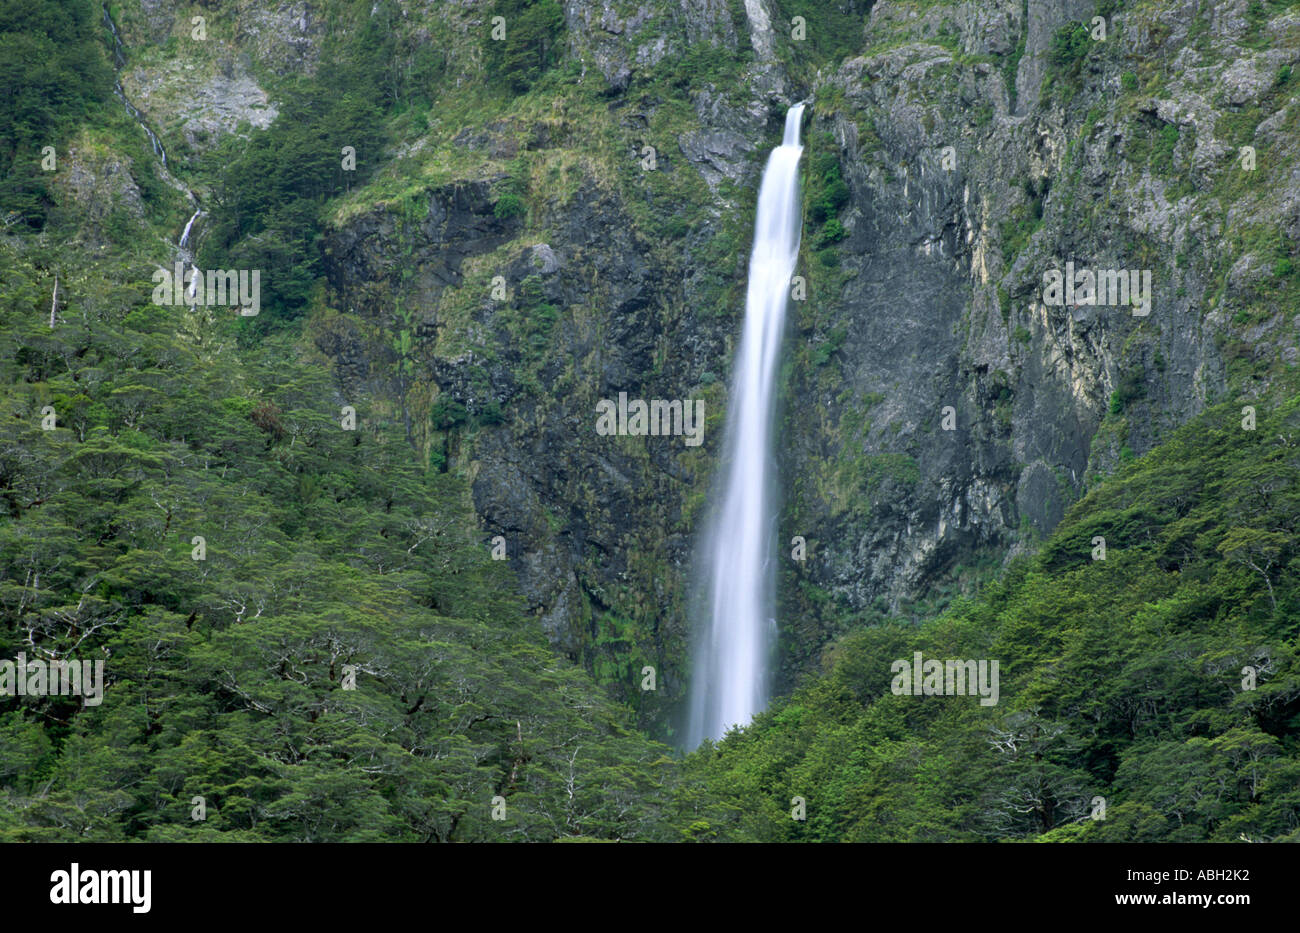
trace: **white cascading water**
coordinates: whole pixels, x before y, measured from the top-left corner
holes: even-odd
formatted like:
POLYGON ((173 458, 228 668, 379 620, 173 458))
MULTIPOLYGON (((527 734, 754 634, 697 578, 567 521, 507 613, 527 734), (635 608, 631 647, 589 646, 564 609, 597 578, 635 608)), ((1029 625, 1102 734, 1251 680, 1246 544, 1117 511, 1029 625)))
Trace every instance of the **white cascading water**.
POLYGON ((185 249, 188 244, 191 231, 195 222, 206 213, 200 209, 195 211, 186 224, 178 244, 178 249, 185 249))
POLYGON ((190 303, 190 312, 196 310, 195 298, 197 289, 197 282, 200 274, 198 269, 194 264, 194 250, 188 246, 193 226, 198 219, 207 213, 201 209, 197 209, 191 216, 184 229, 177 246, 178 256, 182 265, 189 264, 192 274, 190 285, 187 292, 187 298, 190 303))
MULTIPOLYGON (((130 116, 141 126, 150 142, 153 152, 161 162, 160 173, 166 182, 183 193, 196 208, 186 224, 176 247, 176 253, 182 267, 188 264, 194 276, 187 292, 191 311, 195 311, 196 279, 199 271, 194 264, 195 249, 191 244, 191 236, 194 225, 207 212, 198 207, 198 199, 192 190, 172 177, 168 171, 166 152, 159 139, 146 122, 142 114, 126 97, 120 79, 115 81, 114 92, 130 116)), ((125 52, 120 34, 106 4, 102 4, 102 10, 104 23, 113 41, 115 71, 120 71, 126 64, 125 52)))
POLYGON ((800 242, 802 216, 797 167, 801 155, 800 126, 804 103, 798 103, 786 115, 783 142, 771 154, 760 185, 750 263, 745 318, 730 396, 721 498, 707 542, 707 626, 697 643, 687 747, 693 748, 705 739, 718 739, 732 726, 745 726, 767 703, 769 661, 776 632, 772 562, 774 535, 772 430, 776 379, 790 286, 800 242))
MULTIPOLYGON (((149 140, 154 154, 160 158, 164 170, 167 165, 166 153, 159 139, 152 129, 146 124, 142 115, 127 99, 119 78, 115 83, 114 92, 129 113, 143 129, 149 140)), ((114 60, 115 68, 120 70, 125 64, 125 57, 120 36, 106 3, 102 6, 104 22, 111 34, 114 44, 114 60)))

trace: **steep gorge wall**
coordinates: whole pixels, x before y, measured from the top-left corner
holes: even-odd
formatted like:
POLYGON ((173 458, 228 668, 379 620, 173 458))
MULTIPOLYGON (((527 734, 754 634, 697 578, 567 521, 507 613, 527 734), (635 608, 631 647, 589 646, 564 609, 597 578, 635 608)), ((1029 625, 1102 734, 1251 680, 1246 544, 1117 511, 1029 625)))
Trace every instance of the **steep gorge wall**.
MULTIPOLYGON (((1086 485, 1105 476, 1122 457, 1140 455, 1214 399, 1232 393, 1248 402, 1273 372, 1297 359, 1293 272, 1298 193, 1296 167, 1280 142, 1297 128, 1288 70, 1300 51, 1297 11, 1251 20, 1246 3, 1182 4, 1180 16, 1151 4, 1105 16, 1106 40, 1083 37, 1073 57, 1064 53, 1056 31, 1074 21, 1092 28, 1095 4, 1030 4, 932 6, 921 17, 901 17, 891 5, 879 4, 868 28, 868 43, 906 21, 910 33, 949 40, 907 43, 847 62, 818 88, 817 128, 832 134, 853 196, 844 214, 838 309, 804 337, 814 344, 833 333, 838 347, 822 367, 795 368, 788 406, 786 475, 796 478, 787 529, 816 543, 809 566, 792 573, 849 607, 895 612, 962 567, 979 566, 981 547, 1015 554, 1051 530, 1086 485), (1046 306, 1042 275, 1069 262, 1080 268, 1149 270, 1154 281, 1150 315, 1100 305, 1046 306), (1024 44, 1014 73, 999 61, 1019 34, 1024 44), (1253 145, 1260 161, 1253 173, 1241 167, 1238 147, 1253 145), (942 406, 954 408, 955 430, 942 431, 942 406)), ((803 588, 787 586, 786 619, 836 618, 803 588)), ((795 622, 787 674, 835 630, 814 624, 802 633, 795 622)))
POLYGON ((684 4, 659 17, 637 6, 569 4, 565 12, 573 55, 582 63, 589 101, 466 128, 450 143, 474 165, 475 180, 452 182, 490 195, 528 175, 528 215, 501 221, 492 199, 452 199, 440 186, 405 203, 401 220, 387 204, 344 221, 325 244, 338 315, 318 345, 343 361, 345 379, 385 368, 379 337, 403 326, 390 309, 394 294, 415 310, 421 369, 440 399, 464 407, 464 421, 423 438, 434 458, 447 451, 446 468, 469 471, 486 541, 501 534, 525 595, 552 642, 640 707, 645 722, 663 725, 685 687, 689 633, 685 594, 695 529, 705 507, 711 466, 720 444, 736 317, 741 302, 751 203, 767 140, 779 127, 787 101, 782 71, 754 59, 754 87, 715 86, 681 89, 677 100, 628 86, 693 45, 717 46, 728 57, 744 51, 746 21, 723 3, 684 4), (595 431, 595 403, 625 391, 630 398, 706 399, 705 445, 688 447, 680 437, 599 437, 595 431), (658 690, 650 695, 637 689, 645 663, 657 667, 658 690), (653 172, 641 168, 646 145, 655 147, 653 172), (494 277, 503 278, 508 297, 493 298, 494 277))
MULTIPOLYGON (((1038 464, 1054 470, 1076 491, 1089 471, 1106 472, 1124 445, 1141 454, 1170 425, 1183 422, 1226 386, 1223 362, 1214 339, 1226 316, 1206 290, 1225 262, 1226 208, 1244 221, 1248 211, 1225 204, 1213 189, 1245 180, 1252 224, 1293 227, 1296 190, 1281 150, 1271 151, 1271 169, 1256 178, 1242 174, 1230 133, 1214 129, 1244 103, 1258 106, 1270 94, 1273 77, 1296 53, 1262 55, 1244 73, 1255 77, 1250 88, 1227 86, 1218 96, 1237 96, 1236 106, 1208 100, 1193 76, 1142 89, 1123 91, 1125 64, 1170 61, 1185 47, 1186 36, 1154 28, 1166 18, 1110 17, 1110 45, 1089 54, 1075 87, 1058 84, 1018 117, 1003 74, 982 57, 997 47, 1015 6, 1009 3, 1007 20, 986 23, 992 35, 966 34, 961 54, 917 44, 847 63, 828 84, 844 95, 837 111, 821 119, 841 147, 854 200, 843 221, 850 234, 840 251, 848 273, 841 320, 849 324, 840 359, 847 384, 884 394, 876 420, 906 436, 946 399, 958 409, 957 445, 974 487, 980 477, 1020 479, 999 497, 1043 532, 1054 524, 1062 505, 1034 484, 1038 464), (1042 304, 1042 273, 1069 262, 1095 269, 1144 268, 1154 272, 1153 312, 1146 318, 1108 307, 1050 308, 1042 304), (1145 401, 1126 410, 1126 422, 1110 444, 1094 445, 1111 392, 1134 373, 1145 401), (1165 166, 1142 160, 1141 151, 1166 126, 1177 138, 1165 166), (941 160, 944 147, 953 146, 956 168, 945 172, 941 160)), ((1251 61, 1250 52, 1223 36, 1205 59, 1251 61)), ((952 499, 942 511, 990 512, 977 493, 963 505, 952 499)), ((1036 71, 1030 46, 1022 60, 1016 84, 1026 94, 1025 72, 1036 71)), ((919 462, 943 463, 943 453, 921 442, 919 462)), ((1284 340, 1260 355, 1294 357, 1294 345, 1284 340)), ((1296 32, 1295 16, 1271 24, 1279 33, 1296 32)), ((1273 95, 1279 118, 1287 117, 1287 96, 1273 95)), ((933 524, 934 512, 915 515, 913 525, 933 524)), ((962 468, 943 465, 946 477, 962 468)))
MULTIPOLYGON (((809 298, 793 305, 779 444, 785 503, 780 537, 806 537, 808 560, 786 562, 782 580, 783 690, 852 622, 891 612, 914 613, 995 572, 1006 554, 1032 547, 1084 488, 1225 393, 1250 398, 1276 368, 1295 364, 1295 277, 1288 264, 1299 233, 1295 85, 1285 69, 1300 60, 1300 16, 1294 8, 1259 11, 1247 0, 1135 2, 856 2, 861 53, 827 66, 789 37, 791 12, 772 0, 565 3, 564 81, 519 99, 474 97, 485 78, 479 48, 493 5, 402 3, 404 27, 446 45, 445 103, 422 134, 387 154, 379 178, 341 203, 323 244, 329 288, 307 327, 313 343, 334 361, 341 394, 375 417, 405 418, 414 450, 431 466, 470 474, 486 552, 500 534, 526 597, 555 646, 588 665, 657 728, 666 727, 689 670, 688 576, 722 434, 758 178, 791 102, 811 98, 806 157, 809 201, 825 192, 814 164, 836 163, 848 193, 834 220, 807 219, 800 267, 809 298), (671 438, 598 437, 594 404, 623 392, 634 398, 705 399, 709 418, 702 448, 671 438), (1041 275, 1070 261, 1091 268, 1151 269, 1154 289, 1150 316, 1108 306, 1044 307, 1041 275), (1063 42, 1061 28, 1103 14, 1106 40, 1063 42), (658 667, 657 692, 638 690, 643 664, 658 667), (1239 148, 1255 146, 1258 168, 1241 169, 1239 148), (956 430, 944 431, 943 407, 952 406, 956 430)), ((310 3, 275 8, 294 44, 268 53, 270 72, 309 68, 322 23, 310 3)), ((232 47, 269 33, 242 27, 231 34, 232 47)), ((146 90, 152 71, 142 64, 133 80, 146 90)))
MULTIPOLYGON (((836 268, 821 263, 817 229, 807 229, 801 271, 810 280, 811 300, 796 306, 780 445, 787 500, 780 534, 808 539, 809 560, 789 563, 783 586, 784 686, 856 612, 904 610, 956 578, 988 576, 1004 554, 1032 547, 1086 486, 1230 389, 1223 349, 1235 319, 1271 329, 1250 357, 1284 364, 1295 356, 1294 326, 1281 306, 1278 282, 1256 295, 1224 289, 1225 274, 1272 265, 1243 242, 1223 248, 1233 219, 1294 234, 1295 179, 1283 174, 1281 141, 1295 129, 1294 109, 1274 80, 1295 53, 1252 51, 1264 29, 1276 51, 1297 34, 1294 13, 1251 24, 1244 3, 1190 4, 1179 26, 1151 5, 1108 14, 1105 42, 1089 39, 1072 60, 1051 45, 1061 27, 1096 15, 1095 4, 875 4, 865 31, 866 52, 804 85, 780 63, 781 42, 755 30, 744 85, 683 87, 693 106, 668 139, 654 135, 667 102, 649 76, 694 43, 743 48, 743 24, 720 5, 688 5, 653 19, 642 5, 567 5, 572 55, 603 78, 604 117, 625 148, 612 172, 577 126, 522 126, 523 149, 555 147, 590 159, 567 198, 534 185, 535 207, 508 249, 491 262, 512 284, 536 275, 542 301, 559 311, 531 393, 503 388, 524 362, 498 302, 477 300, 474 326, 498 335, 499 369, 486 380, 506 422, 460 431, 456 468, 470 468, 486 534, 505 534, 522 583, 553 641, 622 688, 653 723, 681 691, 689 633, 684 589, 720 432, 743 292, 708 280, 743 276, 754 189, 785 107, 806 95, 815 99, 809 135, 830 134, 849 192, 836 268), (711 415, 703 457, 670 438, 597 438, 593 403, 622 391, 639 398, 706 397, 711 415), (1151 269, 1155 286, 1150 316, 1106 306, 1044 307, 1042 273, 1070 262, 1093 269, 1151 269), (702 203, 675 207, 691 221, 666 241, 636 202, 654 193, 634 167, 645 143, 657 146, 659 174, 698 174, 702 203), (633 689, 641 661, 660 666, 660 695, 648 701, 633 689), (1236 149, 1250 141, 1260 150, 1261 168, 1242 185, 1236 149), (1200 42, 1186 34, 1202 18, 1215 24, 1200 42), (943 406, 953 406, 957 429, 943 431, 943 406)), ((431 367, 438 389, 474 408, 472 358, 433 345, 431 367)))

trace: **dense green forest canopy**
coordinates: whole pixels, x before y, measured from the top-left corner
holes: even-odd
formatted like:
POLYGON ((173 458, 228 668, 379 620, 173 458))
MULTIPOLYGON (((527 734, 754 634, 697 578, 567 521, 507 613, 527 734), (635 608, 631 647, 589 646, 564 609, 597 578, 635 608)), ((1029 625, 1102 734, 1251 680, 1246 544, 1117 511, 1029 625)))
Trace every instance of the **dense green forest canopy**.
POLYGON ((0 836, 13 840, 234 838, 328 840, 547 839, 562 835, 662 838, 670 768, 665 749, 643 739, 582 672, 555 659, 477 534, 463 481, 417 469, 400 427, 360 412, 356 431, 344 430, 342 404, 322 367, 283 339, 216 360, 176 334, 171 312, 140 301, 145 290, 121 288, 101 296, 92 319, 69 321, 52 330, 29 307, 34 284, 11 248, 0 254, 6 279, 0 352, 5 414, 0 442, 0 612, 0 656, 107 658, 109 683, 103 706, 83 709, 77 696, 0 699, 0 836), (498 831, 488 802, 507 795, 512 820, 498 831), (197 825, 189 818, 194 795, 205 797, 209 818, 197 825), (55 411, 56 428, 42 430, 42 408, 55 411), (354 671, 356 691, 343 688, 347 666, 354 671))
POLYGON ((97 7, 88 2, 55 3, 32 0, 3 0, 0 4, 0 131, 0 220, 7 228, 19 223, 36 230, 43 226, 52 196, 48 186, 49 173, 42 168, 46 147, 61 148, 74 127, 108 100, 112 89, 111 69, 102 53, 97 7))
POLYGON ((938 841, 1009 839, 1052 841, 1255 841, 1300 840, 1300 658, 1300 396, 1294 395, 1245 431, 1240 405, 1214 407, 1146 457, 1133 461, 1078 503, 1037 556, 1017 561, 998 584, 919 627, 897 622, 860 629, 827 649, 824 672, 746 730, 689 758, 687 767, 735 810, 721 825, 701 822, 696 832, 730 838, 771 840, 938 841), (982 707, 976 697, 894 695, 890 663, 920 651, 928 658, 1001 658, 1001 698, 996 707, 982 707), (790 797, 807 801, 807 822, 790 820, 790 797))
MULTIPOLYGON (((345 396, 314 340, 325 306, 321 242, 341 201, 382 176, 395 147, 427 129, 440 102, 447 50, 403 28, 399 3, 326 4, 333 23, 314 73, 278 78, 279 117, 265 130, 236 133, 177 171, 210 196, 199 264, 263 270, 263 314, 251 321, 152 305, 150 271, 171 258, 175 222, 192 207, 162 182, 139 129, 113 97, 113 66, 97 4, 84 0, 0 0, 0 656, 105 660, 108 684, 102 706, 84 707, 76 697, 0 697, 0 841, 218 840, 275 841, 632 839, 654 841, 1300 841, 1300 389, 1292 375, 1270 381, 1248 430, 1239 401, 1222 402, 1091 488, 1033 555, 1016 559, 991 586, 915 624, 846 610, 816 672, 747 728, 685 756, 644 735, 601 671, 626 672, 630 655, 592 671, 558 658, 478 522, 469 477, 446 469, 454 434, 508 418, 494 401, 474 413, 448 395, 431 402, 428 420, 439 441, 420 451, 397 405, 345 396), (78 216, 41 167, 44 146, 63 152, 76 135, 119 154, 145 205, 139 217, 115 207, 99 228, 78 216), (924 656, 1000 660, 1000 701, 893 694, 891 662, 924 656), (356 172, 341 168, 345 146, 356 149, 356 172), (790 818, 798 796, 808 818, 790 818)), ((457 114, 468 123, 579 100, 597 113, 609 94, 565 61, 565 10, 554 0, 496 0, 507 38, 474 37, 486 79, 457 114)), ((836 140, 825 132, 808 138, 805 236, 825 285, 838 267, 850 190, 836 140)), ((804 17, 811 41, 787 47, 793 72, 804 77, 857 52, 869 3, 779 0, 783 21, 804 17)), ((752 52, 700 42, 633 86, 639 100, 669 101, 666 120, 691 110, 690 90, 734 79, 752 52)), ((680 214, 700 183, 628 168, 641 186, 629 212, 653 250, 692 236, 680 214)), ((542 166, 523 150, 491 177, 496 220, 521 221, 537 203, 542 166)), ((527 372, 548 349, 559 312, 533 276, 517 295, 527 372)), ((700 274, 729 301, 722 273, 746 245, 730 228, 701 247, 700 274)), ((1053 40, 1047 61, 1076 79, 1089 48, 1074 29, 1053 40)), ((812 354, 824 366, 847 338, 841 325, 812 354)), ((1137 400, 1137 384, 1120 380, 1110 414, 1137 400)), ((412 337, 392 334, 399 371, 412 337)))

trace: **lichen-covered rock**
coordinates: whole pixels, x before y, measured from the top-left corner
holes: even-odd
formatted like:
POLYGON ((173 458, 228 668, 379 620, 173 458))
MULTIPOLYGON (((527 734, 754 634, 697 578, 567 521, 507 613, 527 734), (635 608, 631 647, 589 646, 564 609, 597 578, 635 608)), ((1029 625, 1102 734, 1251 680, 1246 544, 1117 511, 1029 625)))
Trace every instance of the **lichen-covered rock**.
POLYGON ((85 219, 87 235, 99 240, 103 227, 115 211, 122 211, 135 222, 144 218, 144 206, 139 187, 132 174, 133 163, 128 158, 83 141, 72 146, 60 156, 63 168, 54 175, 55 185, 64 195, 63 209, 85 219))

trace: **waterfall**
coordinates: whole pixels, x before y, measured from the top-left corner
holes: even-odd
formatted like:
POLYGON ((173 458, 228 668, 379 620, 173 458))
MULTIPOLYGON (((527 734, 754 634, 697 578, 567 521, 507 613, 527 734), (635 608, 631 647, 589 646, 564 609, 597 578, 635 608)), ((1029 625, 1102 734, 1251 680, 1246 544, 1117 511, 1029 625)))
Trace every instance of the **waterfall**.
POLYGON ((178 244, 179 249, 184 250, 187 246, 193 225, 198 218, 206 213, 202 210, 198 209, 193 214, 185 226, 178 244))
POLYGON ((697 644, 687 742, 693 748, 703 740, 720 738, 731 725, 746 725, 768 700, 768 669, 776 632, 772 559, 775 530, 774 472, 770 436, 773 422, 775 386, 789 290, 800 242, 801 210, 798 175, 800 125, 804 104, 798 103, 786 115, 783 141, 770 155, 759 190, 742 338, 735 364, 729 404, 720 499, 705 543, 707 619, 697 644))
MULTIPOLYGON (((139 110, 126 98, 120 79, 115 79, 114 92, 128 113, 144 131, 150 142, 153 153, 160 161, 159 171, 164 180, 175 189, 183 193, 196 208, 186 224, 176 247, 177 257, 183 265, 188 264, 196 274, 198 270, 193 264, 195 249, 190 244, 192 229, 197 220, 206 214, 199 206, 199 199, 191 189, 174 178, 168 170, 166 152, 156 134, 147 124, 139 110)), ((103 22, 112 40, 115 72, 120 72, 126 63, 125 51, 118 29, 110 14, 107 4, 102 4, 103 22)), ((195 287, 192 281, 189 293, 192 301, 195 292, 195 287)))
POLYGON ((189 264, 193 275, 187 295, 190 302, 189 308, 192 313, 196 308, 195 300, 199 271, 194 264, 194 250, 188 247, 190 237, 193 226, 198 219, 207 213, 201 209, 197 209, 187 222, 177 245, 177 252, 182 264, 189 264))
MULTIPOLYGON (((167 163, 166 153, 156 134, 145 122, 141 113, 127 99, 119 78, 115 80, 114 91, 128 113, 143 129, 149 139, 153 152, 160 160, 165 169, 167 163)), ((125 54, 119 33, 106 5, 102 5, 103 20, 112 37, 115 69, 119 71, 125 64, 125 54)))

